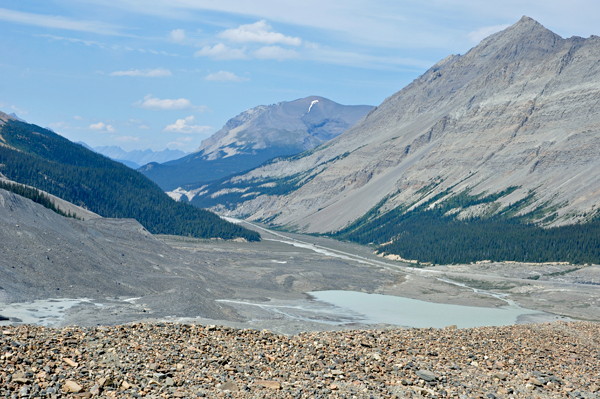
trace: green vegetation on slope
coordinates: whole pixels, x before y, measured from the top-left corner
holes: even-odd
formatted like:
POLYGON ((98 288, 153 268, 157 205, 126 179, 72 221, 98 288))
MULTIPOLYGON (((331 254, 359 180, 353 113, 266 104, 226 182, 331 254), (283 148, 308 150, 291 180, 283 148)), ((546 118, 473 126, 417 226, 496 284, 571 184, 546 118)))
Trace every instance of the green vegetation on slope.
POLYGON ((534 224, 530 220, 551 220, 555 215, 552 208, 538 208, 524 216, 514 216, 533 200, 533 193, 522 200, 496 213, 490 212, 486 215, 465 220, 459 220, 447 211, 482 204, 490 204, 493 208, 496 200, 513 192, 517 187, 512 187, 502 192, 489 195, 471 195, 466 191, 453 196, 449 189, 437 195, 407 213, 407 207, 400 207, 385 213, 378 212, 383 202, 371 210, 367 215, 346 228, 333 234, 334 238, 344 239, 364 244, 376 244, 380 252, 399 255, 403 258, 439 264, 475 262, 481 260, 535 262, 561 261, 575 263, 600 263, 600 221, 596 220, 585 224, 570 225, 545 229, 534 224), (430 209, 432 204, 440 200, 438 204, 430 209))
POLYGON ((78 219, 76 215, 72 214, 69 212, 66 213, 61 210, 57 208, 53 200, 42 192, 36 189, 21 185, 3 181, 0 181, 0 188, 18 195, 22 197, 27 198, 53 211, 58 214, 66 217, 70 217, 78 219))
POLYGON ((260 234, 223 220, 214 213, 172 200, 155 184, 139 173, 130 169, 124 165, 99 155, 52 132, 34 125, 15 121, 11 121, 0 127, 0 133, 6 144, 14 148, 0 145, 0 170, 8 179, 35 187, 106 217, 123 218, 134 218, 152 233, 182 235, 205 238, 216 237, 227 239, 242 237, 250 241, 260 240, 260 234))
MULTIPOLYGON (((246 172, 237 173, 205 184, 201 183, 183 186, 184 190, 192 190, 203 186, 202 194, 194 197, 190 203, 198 207, 205 208, 221 205, 232 210, 236 206, 244 202, 255 198, 262 195, 271 196, 279 196, 288 194, 298 189, 316 177, 323 170, 322 166, 328 163, 344 158, 350 154, 347 152, 304 172, 279 178, 279 177, 256 178, 251 180, 245 180, 235 181, 234 177, 244 175, 246 172)), ((268 165, 286 159, 292 159, 301 155, 300 153, 295 155, 274 158, 261 165, 268 165)))

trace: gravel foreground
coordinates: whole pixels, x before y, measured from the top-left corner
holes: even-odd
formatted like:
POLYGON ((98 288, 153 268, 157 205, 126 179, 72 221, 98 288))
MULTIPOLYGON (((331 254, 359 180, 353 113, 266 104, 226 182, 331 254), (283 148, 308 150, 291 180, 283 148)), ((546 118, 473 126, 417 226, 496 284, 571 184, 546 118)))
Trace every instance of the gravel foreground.
POLYGON ((385 398, 404 397, 511 398, 600 397, 600 324, 586 322, 552 323, 476 328, 357 330, 311 333, 287 336, 253 330, 191 324, 137 323, 122 326, 83 328, 75 326, 58 329, 30 326, 4 327, 0 336, 0 396, 16 398, 37 397, 106 397, 185 398, 208 397, 254 398, 385 398))

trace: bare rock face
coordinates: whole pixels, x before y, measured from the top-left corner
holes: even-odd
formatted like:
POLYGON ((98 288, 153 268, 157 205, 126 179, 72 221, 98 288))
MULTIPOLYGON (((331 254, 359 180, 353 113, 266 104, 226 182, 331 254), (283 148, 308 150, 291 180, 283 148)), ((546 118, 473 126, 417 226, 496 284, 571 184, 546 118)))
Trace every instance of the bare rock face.
POLYGON ((209 138, 203 141, 197 152, 202 154, 209 160, 241 154, 250 153, 254 150, 276 147, 303 150, 310 149, 339 135, 351 127, 369 112, 374 107, 365 105, 349 106, 341 105, 322 97, 312 96, 289 102, 283 102, 267 106, 261 105, 246 111, 228 121, 222 129, 209 138))
POLYGON ((274 162, 235 178, 236 182, 255 182, 265 178, 305 176, 294 190, 283 195, 259 195, 237 205, 229 214, 289 226, 308 232, 326 232, 340 229, 361 216, 385 198, 382 210, 415 205, 449 189, 449 196, 471 188, 471 194, 499 192, 509 187, 519 188, 498 200, 499 210, 528 196, 534 196, 524 213, 540 207, 556 207, 557 217, 545 224, 568 224, 588 218, 596 213, 600 195, 600 114, 600 37, 563 39, 528 17, 523 17, 518 23, 485 39, 465 55, 452 55, 439 62, 406 87, 387 99, 354 127, 327 144, 294 159, 274 162))
POLYGON ((164 190, 168 192, 187 184, 215 180, 259 166, 264 162, 275 157, 297 154, 303 151, 308 150, 336 137, 353 126, 374 107, 365 105, 342 105, 322 97, 311 96, 288 102, 282 102, 266 106, 261 105, 248 110, 229 120, 224 127, 209 138, 203 141, 197 151, 182 158, 161 164, 151 163, 138 170, 155 182, 164 190))

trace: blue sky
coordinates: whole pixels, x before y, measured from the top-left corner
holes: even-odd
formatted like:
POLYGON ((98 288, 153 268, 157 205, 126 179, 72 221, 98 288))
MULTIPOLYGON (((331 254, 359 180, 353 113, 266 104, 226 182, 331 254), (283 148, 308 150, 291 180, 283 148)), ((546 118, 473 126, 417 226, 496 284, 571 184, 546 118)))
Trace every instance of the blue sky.
POLYGON ((463 54, 485 37, 518 21, 522 15, 528 15, 563 37, 600 35, 597 18, 600 13, 600 3, 596 0, 537 0, 504 1, 456 0, 405 1, 399 0, 287 0, 219 0, 0 0, 0 111, 16 114, 29 122, 48 127, 74 141, 84 141, 92 146, 117 145, 127 150, 172 148, 190 152, 232 117, 251 107, 319 95, 343 104, 378 104, 410 82, 436 62, 450 54, 463 54))

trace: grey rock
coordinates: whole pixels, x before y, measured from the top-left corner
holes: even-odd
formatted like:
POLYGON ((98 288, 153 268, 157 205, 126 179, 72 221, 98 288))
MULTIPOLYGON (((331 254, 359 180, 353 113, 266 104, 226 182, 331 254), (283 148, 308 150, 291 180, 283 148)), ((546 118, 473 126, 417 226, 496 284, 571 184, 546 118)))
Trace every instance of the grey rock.
POLYGON ((29 394, 30 388, 27 386, 23 386, 19 391, 19 395, 22 397, 30 395, 29 394))
MULTIPOLYGON (((600 37, 563 39, 530 18, 523 17, 518 23, 485 39, 464 55, 452 55, 440 61, 406 87, 390 97, 351 129, 316 150, 267 164, 235 178, 243 191, 245 183, 257 183, 259 179, 303 176, 305 183, 297 185, 293 191, 280 195, 261 194, 244 198, 229 215, 257 220, 266 220, 275 225, 297 226, 301 232, 330 232, 342 228, 366 213, 384 198, 383 210, 414 204, 422 197, 420 190, 434 182, 440 182, 429 191, 428 199, 448 189, 455 194, 472 187, 472 194, 495 193, 516 185, 518 190, 492 204, 454 210, 460 219, 492 212, 526 197, 532 189, 536 196, 525 212, 540 206, 557 206, 557 217, 548 224, 555 225, 574 223, 591 217, 600 198, 600 175, 594 172, 600 169, 600 135, 597 102, 600 97, 600 37)), ((210 196, 219 191, 216 186, 203 195, 210 196)), ((225 206, 215 205, 213 210, 225 210, 225 206)))
MULTIPOLYGON (((365 105, 348 106, 339 104, 322 97, 311 96, 306 98, 269 105, 261 105, 245 111, 228 121, 223 128, 207 139, 203 141, 197 151, 180 159, 159 165, 152 163, 138 170, 154 181, 162 188, 169 191, 186 184, 201 181, 209 181, 258 166, 265 161, 277 156, 295 154, 315 147, 336 137, 354 125, 374 107, 365 105)), ((187 195, 189 200, 192 195, 187 195)))
POLYGON ((434 373, 430 371, 426 370, 417 370, 415 373, 417 376, 418 377, 428 382, 432 382, 436 380, 436 377, 434 373))
POLYGON ((171 387, 175 385, 174 379, 170 377, 166 377, 164 383, 167 386, 171 387))
POLYGON ((219 389, 223 390, 234 391, 238 391, 239 389, 236 383, 232 381, 228 381, 222 384, 221 385, 219 389))

